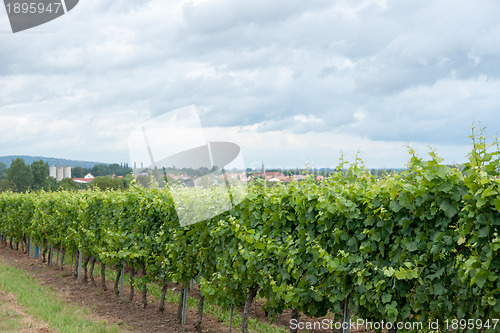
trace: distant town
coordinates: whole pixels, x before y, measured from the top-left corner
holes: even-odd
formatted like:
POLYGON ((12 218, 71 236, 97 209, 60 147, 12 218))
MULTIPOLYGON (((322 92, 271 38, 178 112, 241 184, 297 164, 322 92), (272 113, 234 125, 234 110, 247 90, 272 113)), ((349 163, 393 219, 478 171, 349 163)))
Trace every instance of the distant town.
MULTIPOLYGON (((159 170, 150 170, 146 169, 135 171, 126 163, 101 164, 93 162, 78 161, 39 157, 39 161, 30 156, 9 156, 0 158, 0 191, 6 191, 21 192, 43 190, 47 191, 66 190, 85 190, 91 188, 122 190, 128 188, 133 179, 142 187, 164 187, 166 183, 172 183, 183 184, 187 186, 199 186, 219 184, 232 179, 243 181, 250 181, 263 180, 270 183, 286 183, 305 180, 309 176, 318 181, 331 174, 335 169, 326 168, 320 169, 313 169, 309 168, 284 170, 276 169, 265 169, 264 165, 258 170, 251 169, 241 170, 222 170, 215 168, 211 170, 203 168, 199 170, 170 168, 159 170), (26 163, 25 158, 31 162, 26 163)), ((371 173, 381 176, 388 173, 402 171, 400 170, 375 170, 371 173)))

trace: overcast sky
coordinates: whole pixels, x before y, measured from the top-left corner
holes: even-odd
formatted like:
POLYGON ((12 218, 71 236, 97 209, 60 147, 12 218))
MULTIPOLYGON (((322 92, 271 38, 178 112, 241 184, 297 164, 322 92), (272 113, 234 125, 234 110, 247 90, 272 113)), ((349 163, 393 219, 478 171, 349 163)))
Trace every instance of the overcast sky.
POLYGON ((4 6, 0 10, 0 155, 22 154, 105 162, 128 162, 128 136, 138 125, 171 110, 195 103, 208 140, 225 140, 240 144, 247 167, 260 167, 261 161, 268 167, 302 167, 307 163, 314 167, 335 166, 342 150, 351 160, 358 150, 368 167, 403 167, 409 157, 404 145, 410 145, 423 155, 432 147, 448 162, 462 162, 470 149, 468 137, 473 121, 480 121, 491 136, 500 130, 500 1, 414 0, 345 0, 220 0, 194 1, 82 0, 74 9, 58 19, 26 31, 12 34, 4 6))

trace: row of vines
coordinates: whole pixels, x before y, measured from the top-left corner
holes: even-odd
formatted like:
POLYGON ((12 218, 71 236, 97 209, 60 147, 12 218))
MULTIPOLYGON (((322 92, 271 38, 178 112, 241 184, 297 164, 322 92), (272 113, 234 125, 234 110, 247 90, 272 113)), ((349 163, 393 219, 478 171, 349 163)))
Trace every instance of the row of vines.
POLYGON ((97 261, 121 270, 123 264, 142 274, 135 277, 139 284, 151 282, 188 284, 193 278, 200 286, 203 297, 228 308, 232 305, 243 310, 242 331, 247 332, 246 321, 249 306, 257 295, 268 301, 263 308, 272 315, 291 308, 294 315, 301 313, 313 317, 342 313, 345 306, 359 317, 374 321, 420 321, 469 318, 491 320, 500 314, 500 188, 498 150, 491 152, 482 135, 474 145, 467 164, 459 168, 449 167, 432 151, 428 160, 422 160, 410 149, 411 158, 405 171, 378 179, 365 170, 359 160, 320 182, 311 179, 286 185, 269 186, 258 184, 250 185, 247 199, 226 213, 200 223, 180 228, 169 191, 134 188, 123 192, 69 192, 16 194, 0 193, 0 234, 21 242, 27 239, 73 253, 78 250, 93 264, 97 261))

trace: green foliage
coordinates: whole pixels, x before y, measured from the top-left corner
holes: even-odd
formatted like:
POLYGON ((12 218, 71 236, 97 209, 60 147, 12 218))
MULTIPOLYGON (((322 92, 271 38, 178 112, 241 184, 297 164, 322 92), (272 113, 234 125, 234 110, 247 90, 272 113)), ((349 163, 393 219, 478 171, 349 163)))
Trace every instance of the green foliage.
POLYGON ((38 190, 45 187, 47 178, 48 178, 49 174, 49 168, 48 163, 44 163, 43 160, 39 160, 41 161, 34 161, 30 166, 32 175, 33 175, 32 189, 37 190, 38 190))
POLYGON ((159 185, 163 183, 165 181, 158 177, 158 170, 155 170, 155 172, 150 172, 152 171, 148 170, 148 175, 142 175, 142 174, 137 176, 136 181, 138 185, 144 188, 157 189, 161 186, 159 185))
POLYGON ((2 162, 0 162, 0 179, 5 179, 7 176, 7 170, 8 168, 6 164, 2 162))
POLYGON ((114 178, 114 179, 110 176, 105 176, 103 177, 96 177, 89 186, 91 188, 96 188, 102 190, 123 190, 125 187, 123 181, 119 178, 114 178))
POLYGON ((7 171, 7 178, 14 186, 15 192, 24 192, 30 188, 33 182, 33 175, 30 167, 26 165, 22 158, 17 158, 12 161, 10 168, 7 171))
POLYGON ((85 168, 77 166, 72 168, 72 176, 75 178, 82 178, 89 173, 90 173, 97 177, 102 176, 112 176, 113 174, 116 176, 124 176, 130 174, 133 170, 127 166, 129 165, 122 165, 114 163, 115 164, 104 165, 106 164, 97 164, 91 168, 85 168))
MULTIPOLYGON (((67 191, 71 191, 78 190, 80 184, 75 183, 71 178, 64 178, 58 183, 58 187, 56 187, 60 190, 67 191)), ((85 186, 87 185, 81 184, 81 185, 85 186)))
POLYGON ((59 183, 56 179, 57 178, 49 177, 45 180, 43 187, 43 190, 48 191, 56 191, 60 188, 59 183))
MULTIPOLYGON (((265 307, 271 315, 295 308, 310 316, 322 316, 330 312, 340 314, 345 301, 357 316, 370 320, 423 321, 448 318, 485 320, 497 317, 500 309, 500 237, 500 177, 498 144, 487 145, 482 135, 475 135, 469 161, 461 168, 446 166, 433 150, 425 161, 411 150, 407 169, 378 179, 365 168, 359 159, 349 166, 342 159, 336 172, 320 182, 311 177, 299 183, 270 186, 257 182, 248 188, 248 198, 228 211, 197 224, 180 227, 171 195, 167 190, 132 187, 126 191, 98 191, 25 194, 0 193, 0 232, 16 239, 26 237, 71 249, 78 248, 109 264, 118 265, 124 263, 138 267, 145 262, 148 274, 143 282, 163 279, 186 283, 192 278, 199 282, 205 296, 227 308, 232 304, 242 308, 249 290, 257 288, 261 297, 267 300, 265 307)), ((203 197, 218 198, 220 187, 207 188, 201 193, 187 187, 183 189, 184 206, 195 211, 204 205, 203 197)))
POLYGON ((85 174, 89 172, 93 174, 93 175, 97 177, 100 176, 110 176, 114 174, 116 176, 124 176, 131 173, 132 171, 133 170, 126 165, 122 166, 118 164, 114 164, 107 165, 103 164, 96 164, 93 168, 89 169, 85 169, 85 174))
POLYGON ((134 177, 132 173, 124 175, 122 178, 118 178, 121 179, 123 186, 124 189, 128 189, 131 185, 131 184, 134 179, 134 177))
POLYGON ((76 178, 84 178, 87 173, 88 173, 87 169, 84 168, 79 166, 75 166, 77 167, 73 167, 71 171, 73 177, 76 178))
POLYGON ((13 191, 15 190, 15 186, 10 180, 6 179, 0 179, 0 192, 9 191, 13 191))

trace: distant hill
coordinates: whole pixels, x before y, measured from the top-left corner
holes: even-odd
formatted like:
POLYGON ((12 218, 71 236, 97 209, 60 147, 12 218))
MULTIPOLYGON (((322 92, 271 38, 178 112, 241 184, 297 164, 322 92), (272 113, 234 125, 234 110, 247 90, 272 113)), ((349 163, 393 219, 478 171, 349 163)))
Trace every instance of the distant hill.
POLYGON ((32 156, 20 155, 18 156, 0 156, 0 162, 5 163, 9 168, 12 161, 18 157, 24 159, 26 164, 31 164, 35 161, 43 160, 43 161, 48 163, 49 166, 67 166, 74 167, 79 166, 85 168, 91 168, 97 164, 103 164, 108 165, 108 163, 95 162, 72 160, 46 157, 38 156, 32 156))

